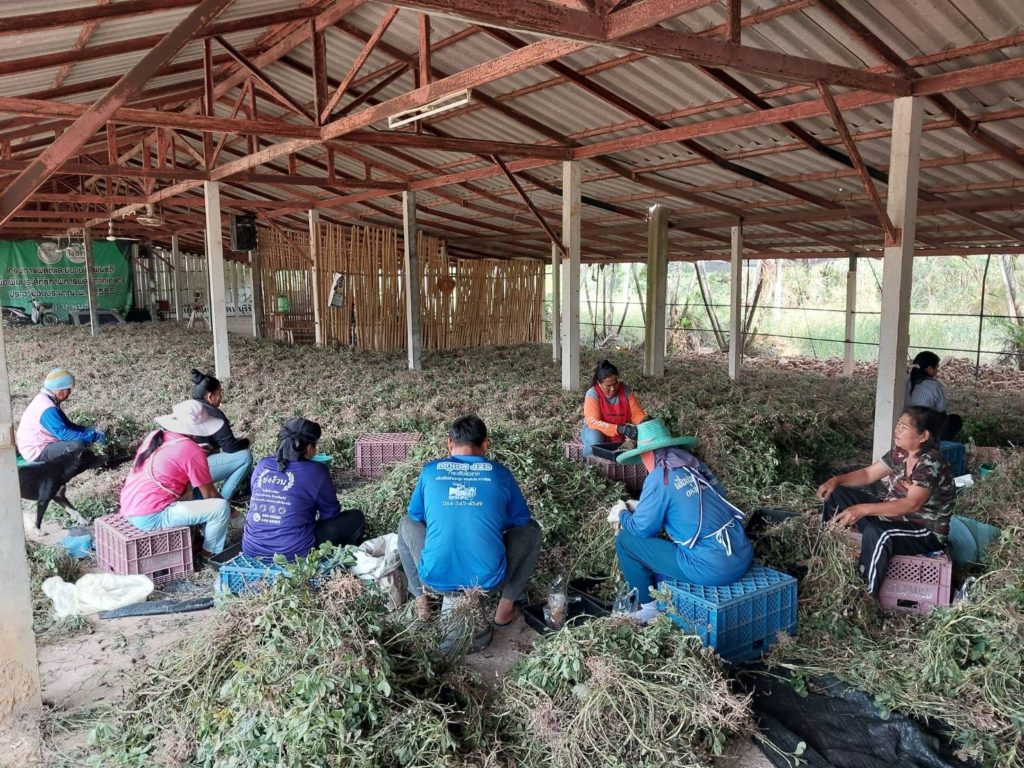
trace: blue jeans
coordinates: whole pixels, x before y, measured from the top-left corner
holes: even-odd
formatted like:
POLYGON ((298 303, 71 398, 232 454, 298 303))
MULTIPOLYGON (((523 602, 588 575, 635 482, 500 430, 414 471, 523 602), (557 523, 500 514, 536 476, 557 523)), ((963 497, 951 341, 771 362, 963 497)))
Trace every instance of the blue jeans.
POLYGON ((677 556, 677 544, 660 538, 641 538, 623 529, 616 538, 616 550, 621 570, 629 587, 637 589, 640 603, 645 603, 652 600, 649 593, 650 588, 656 586, 661 577, 686 581, 686 575, 680 566, 677 556))
POLYGON ((710 586, 718 586, 730 584, 741 578, 749 570, 752 560, 752 551, 747 543, 733 542, 733 555, 726 555, 724 548, 720 552, 708 551, 707 546, 720 547, 717 542, 699 545, 693 549, 682 548, 671 541, 660 538, 641 538, 623 529, 616 538, 616 550, 621 569, 628 585, 637 588, 642 602, 649 594, 649 589, 663 578, 710 586))
POLYGON ((613 441, 613 439, 594 429, 584 426, 581 433, 581 438, 583 446, 583 457, 593 456, 593 447, 597 444, 613 441))
POLYGON ((251 451, 244 450, 231 453, 218 453, 208 456, 208 463, 213 483, 223 482, 219 492, 223 498, 230 501, 238 487, 251 471, 253 464, 253 457, 251 451))
POLYGON ((220 498, 186 501, 179 501, 171 504, 160 512, 141 516, 131 516, 127 518, 135 527, 145 531, 154 531, 167 528, 205 524, 203 549, 211 555, 216 555, 223 551, 230 513, 230 507, 227 500, 220 498))

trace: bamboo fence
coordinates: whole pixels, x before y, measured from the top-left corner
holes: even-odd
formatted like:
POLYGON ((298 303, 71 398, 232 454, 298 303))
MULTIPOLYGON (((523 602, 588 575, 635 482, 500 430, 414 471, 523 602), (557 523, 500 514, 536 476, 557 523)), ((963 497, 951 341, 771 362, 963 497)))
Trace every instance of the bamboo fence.
MULTIPOLYGON (((271 335, 271 329, 306 329, 301 338, 312 338, 314 328, 312 291, 316 285, 319 295, 321 329, 324 342, 375 351, 395 351, 406 347, 406 326, 402 243, 397 229, 377 227, 353 227, 319 223, 320 240, 316 266, 312 263, 307 232, 261 232, 259 251, 262 278, 265 334, 271 335), (288 312, 277 311, 277 295, 289 296, 288 312)), ((424 349, 443 349, 543 341, 544 262, 530 260, 448 259, 444 242, 434 236, 419 233, 421 341, 424 349)))

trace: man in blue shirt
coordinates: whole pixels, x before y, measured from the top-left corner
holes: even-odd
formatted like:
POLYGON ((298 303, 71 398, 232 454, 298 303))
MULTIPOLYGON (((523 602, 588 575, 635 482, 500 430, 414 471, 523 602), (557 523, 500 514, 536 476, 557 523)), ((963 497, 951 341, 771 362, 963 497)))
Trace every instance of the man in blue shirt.
MULTIPOLYGON (((449 457, 428 463, 422 471, 409 504, 407 516, 400 522, 398 547, 411 592, 416 599, 418 616, 425 618, 431 613, 426 592, 449 593, 474 589, 502 592, 494 620, 497 626, 507 626, 517 618, 515 602, 522 597, 540 553, 541 529, 530 517, 528 506, 514 477, 503 465, 486 457, 489 446, 485 423, 473 414, 455 420, 448 435, 449 457)), ((490 640, 490 624, 474 639, 473 650, 481 650, 490 640)))

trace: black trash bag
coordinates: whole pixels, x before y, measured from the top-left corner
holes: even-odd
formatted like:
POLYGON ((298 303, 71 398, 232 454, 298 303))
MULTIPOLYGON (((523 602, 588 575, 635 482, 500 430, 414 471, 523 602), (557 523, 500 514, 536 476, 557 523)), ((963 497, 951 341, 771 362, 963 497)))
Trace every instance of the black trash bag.
POLYGON ((924 724, 894 712, 885 719, 879 714, 871 696, 832 677, 817 678, 813 682, 814 691, 801 696, 778 668, 770 675, 752 667, 739 675, 739 683, 753 695, 752 706, 758 726, 763 736, 779 749, 758 742, 768 761, 778 768, 792 768, 795 760, 781 753, 795 753, 802 742, 804 746, 799 765, 813 768, 980 768, 978 763, 961 760, 955 754, 956 746, 940 723, 924 724))

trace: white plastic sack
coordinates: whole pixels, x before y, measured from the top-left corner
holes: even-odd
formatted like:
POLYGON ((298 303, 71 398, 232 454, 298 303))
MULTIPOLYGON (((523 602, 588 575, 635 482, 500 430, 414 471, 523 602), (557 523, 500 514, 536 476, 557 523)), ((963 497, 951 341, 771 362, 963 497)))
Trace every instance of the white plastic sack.
POLYGON ((143 575, 133 575, 127 576, 105 573, 84 575, 76 583, 69 583, 56 576, 46 579, 42 585, 42 590, 53 602, 55 613, 58 618, 75 615, 81 616, 101 611, 112 610, 145 601, 154 589, 153 581, 143 575))
POLYGON ((356 564, 350 569, 353 574, 365 580, 379 582, 389 595, 388 608, 394 610, 406 601, 407 584, 398 551, 397 534, 389 533, 364 542, 359 547, 355 554, 356 564))

